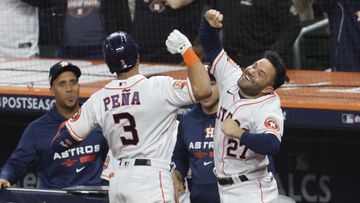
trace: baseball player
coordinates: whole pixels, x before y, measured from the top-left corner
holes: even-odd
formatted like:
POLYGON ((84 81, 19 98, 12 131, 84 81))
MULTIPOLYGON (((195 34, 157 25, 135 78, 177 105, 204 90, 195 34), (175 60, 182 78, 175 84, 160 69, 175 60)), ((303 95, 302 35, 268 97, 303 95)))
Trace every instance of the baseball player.
POLYGON ((81 185, 92 186, 99 185, 103 183, 100 177, 102 170, 105 157, 108 150, 108 146, 100 128, 95 129, 90 133, 90 138, 74 148, 61 153, 54 152, 49 145, 54 135, 57 131, 61 123, 70 118, 80 109, 79 97, 80 89, 78 82, 81 72, 78 67, 66 61, 60 61, 52 66, 49 73, 50 89, 55 98, 56 103, 47 113, 30 123, 25 130, 15 150, 2 168, 0 176, 0 188, 4 187, 8 187, 21 179, 32 166, 36 165, 36 172, 39 179, 39 188, 52 188, 61 189, 61 188, 81 185))
POLYGON ((188 68, 188 76, 192 86, 186 81, 178 80, 165 76, 156 76, 149 78, 139 74, 139 52, 138 47, 132 36, 124 32, 117 32, 108 36, 104 43, 104 54, 106 63, 111 73, 117 73, 117 79, 113 80, 103 88, 92 95, 83 105, 75 117, 65 122, 52 142, 52 148, 56 151, 63 151, 82 142, 96 125, 100 125, 114 157, 120 162, 120 166, 116 169, 114 177, 110 179, 109 192, 109 202, 174 202, 174 191, 169 159, 172 152, 172 136, 176 128, 176 121, 177 111, 181 106, 188 105, 211 94, 209 78, 202 63, 193 51, 191 43, 187 40, 180 43, 176 41, 168 41, 178 47, 177 52, 181 53, 188 68), (197 74, 204 77, 194 78, 197 74))
MULTIPOLYGON (((108 152, 104 163, 103 170, 101 176, 101 178, 107 181, 108 181, 115 176, 115 172, 120 163, 114 156, 111 150, 108 150, 108 152)), ((175 129, 173 130, 172 141, 170 145, 172 148, 172 151, 175 146, 177 133, 177 129, 179 121, 176 120, 175 129)), ((170 161, 171 157, 168 157, 169 161, 170 161)))
MULTIPOLYGON (((117 168, 118 168, 120 163, 120 161, 115 158, 112 153, 111 150, 109 150, 106 158, 101 176, 101 178, 107 181, 111 181, 109 180, 115 176, 116 167, 117 168)), ((190 193, 187 188, 186 190, 179 193, 175 198, 179 200, 178 202, 181 203, 189 203, 190 201, 190 193)), ((174 132, 173 137, 172 135, 173 140, 171 144, 171 146, 175 147, 176 140, 177 136, 177 129, 175 129, 174 132)), ((178 121, 175 122, 177 122, 176 126, 178 126, 178 121)))
MULTIPOLYGON (((230 59, 222 48, 216 28, 222 28, 223 15, 215 10, 210 10, 205 13, 205 17, 202 21, 200 29, 200 39, 210 63, 212 63, 211 72, 218 82, 220 98, 215 127, 214 144, 215 171, 218 181, 220 198, 222 202, 255 202, 276 202, 278 195, 277 184, 272 174, 268 172, 267 167, 269 163, 267 155, 273 155, 279 151, 281 138, 283 131, 283 115, 280 106, 280 97, 273 91, 288 80, 285 67, 279 55, 273 52, 266 52, 264 57, 246 68, 244 72, 230 59)), ((185 36, 180 36, 175 40, 180 41, 184 40, 185 36)))

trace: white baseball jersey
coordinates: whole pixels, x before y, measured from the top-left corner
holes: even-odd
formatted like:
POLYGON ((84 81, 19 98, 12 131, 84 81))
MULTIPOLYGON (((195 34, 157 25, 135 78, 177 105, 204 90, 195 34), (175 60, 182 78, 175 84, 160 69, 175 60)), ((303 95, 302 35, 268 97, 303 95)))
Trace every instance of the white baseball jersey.
POLYGON ((33 57, 39 53, 38 42, 39 31, 38 10, 37 8, 30 5, 19 0, 0 0, 0 57, 33 57))
MULTIPOLYGON (((109 181, 113 176, 115 176, 116 169, 118 168, 120 161, 115 158, 111 150, 109 150, 104 164, 103 169, 101 176, 101 178, 109 181)), ((171 151, 173 151, 173 150, 175 146, 177 137, 177 133, 178 121, 176 121, 175 127, 173 130, 172 141, 170 145, 171 147, 171 151)), ((169 154, 168 153, 168 158, 166 159, 170 164, 171 160, 172 152, 169 154)))
POLYGON ((168 160, 172 153, 173 145, 173 134, 176 129, 177 124, 176 122, 177 110, 182 106, 191 104, 195 102, 191 89, 187 81, 181 80, 175 80, 170 77, 162 76, 155 76, 148 79, 141 75, 136 75, 125 80, 113 80, 103 88, 92 95, 83 105, 75 117, 65 123, 72 137, 79 141, 83 140, 97 125, 101 126, 104 135, 115 158, 120 159, 143 158, 168 160))
POLYGON ((221 177, 241 174, 245 174, 250 179, 265 176, 267 172, 268 159, 266 155, 259 154, 254 152, 243 145, 239 145, 241 140, 224 135, 221 129, 224 119, 229 118, 239 121, 241 127, 247 130, 251 133, 271 133, 276 135, 280 141, 283 131, 283 116, 280 104, 279 96, 275 93, 267 95, 254 99, 248 99, 240 98, 239 93, 239 87, 236 83, 242 74, 241 68, 229 58, 223 49, 214 61, 211 71, 215 76, 218 82, 220 96, 218 113, 217 114, 216 125, 214 140, 214 157, 217 176, 221 177))

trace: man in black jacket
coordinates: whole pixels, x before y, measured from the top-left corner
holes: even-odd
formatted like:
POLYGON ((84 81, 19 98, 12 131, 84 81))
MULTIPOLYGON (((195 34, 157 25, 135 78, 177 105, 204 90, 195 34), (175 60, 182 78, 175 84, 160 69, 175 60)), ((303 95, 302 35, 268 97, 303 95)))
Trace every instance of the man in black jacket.
POLYGON ((223 22, 223 45, 229 56, 238 64, 242 67, 246 67, 262 57, 266 50, 272 50, 278 52, 284 60, 288 68, 291 68, 291 48, 297 37, 301 29, 300 24, 299 17, 294 14, 290 0, 248 0, 226 1, 218 0, 217 3, 218 10, 228 19, 223 22))

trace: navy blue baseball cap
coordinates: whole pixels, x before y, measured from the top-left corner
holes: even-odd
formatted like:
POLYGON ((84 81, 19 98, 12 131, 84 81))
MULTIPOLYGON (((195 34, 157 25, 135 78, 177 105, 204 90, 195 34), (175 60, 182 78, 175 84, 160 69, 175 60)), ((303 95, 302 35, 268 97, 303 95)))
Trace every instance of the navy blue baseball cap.
POLYGON ((50 68, 49 77, 50 86, 52 86, 53 81, 62 73, 68 71, 74 72, 73 73, 77 76, 75 77, 79 78, 81 74, 81 71, 79 67, 70 63, 71 62, 65 61, 61 61, 55 64, 50 68))

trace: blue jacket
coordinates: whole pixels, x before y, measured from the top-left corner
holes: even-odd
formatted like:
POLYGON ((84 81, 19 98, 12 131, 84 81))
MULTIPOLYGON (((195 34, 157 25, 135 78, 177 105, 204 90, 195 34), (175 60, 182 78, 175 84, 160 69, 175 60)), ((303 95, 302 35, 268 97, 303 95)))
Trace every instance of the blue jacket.
POLYGON ((213 172, 214 165, 213 156, 213 139, 216 114, 211 115, 206 115, 202 110, 200 105, 198 104, 189 112, 184 115, 179 123, 177 141, 174 150, 172 160, 176 165, 176 169, 180 171, 182 177, 186 177, 189 167, 191 170, 191 176, 190 199, 192 203, 201 202, 213 203, 220 202, 219 197, 216 178, 213 172))
POLYGON ((31 167, 35 166, 40 183, 40 188, 56 188, 58 189, 71 186, 82 185, 101 185, 101 180, 100 176, 102 171, 103 165, 108 149, 107 143, 100 128, 95 129, 92 133, 92 135, 77 147, 66 151, 62 153, 55 153, 51 148, 51 143, 53 136, 57 132, 60 124, 66 119, 58 113, 54 105, 46 114, 30 123, 25 130, 15 150, 5 164, 2 169, 0 177, 6 179, 12 184, 24 176, 31 167))
POLYGON ((317 5, 327 13, 329 20, 331 35, 331 69, 334 71, 343 71, 360 72, 360 0, 316 0, 317 5))

